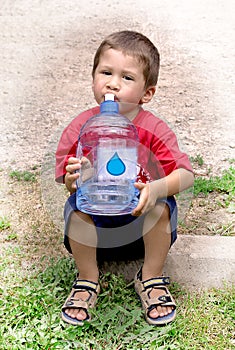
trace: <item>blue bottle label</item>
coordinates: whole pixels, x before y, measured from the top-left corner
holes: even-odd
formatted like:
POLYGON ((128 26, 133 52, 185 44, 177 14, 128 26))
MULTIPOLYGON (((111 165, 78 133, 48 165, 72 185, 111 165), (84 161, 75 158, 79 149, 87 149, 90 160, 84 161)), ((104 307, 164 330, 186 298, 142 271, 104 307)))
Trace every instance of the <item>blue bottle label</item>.
POLYGON ((98 181, 113 181, 117 182, 121 180, 128 180, 135 181, 137 174, 136 157, 137 159, 136 148, 121 148, 111 149, 104 147, 98 147, 97 154, 97 173, 98 181))

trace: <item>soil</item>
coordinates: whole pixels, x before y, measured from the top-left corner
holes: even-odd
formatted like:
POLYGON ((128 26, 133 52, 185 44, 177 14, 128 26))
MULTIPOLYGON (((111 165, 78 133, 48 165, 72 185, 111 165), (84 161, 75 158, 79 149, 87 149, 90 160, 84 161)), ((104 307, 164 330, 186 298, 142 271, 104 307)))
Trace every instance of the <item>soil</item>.
MULTIPOLYGON (((158 46, 161 56, 161 72, 156 97, 149 107, 169 123, 178 136, 181 147, 194 159, 203 158, 203 165, 192 162, 197 176, 221 175, 223 170, 228 168, 235 159, 235 118, 234 79, 235 49, 234 45, 235 33, 234 18, 235 6, 233 1, 186 1, 174 2, 168 0, 161 3, 154 1, 90 0, 88 7, 87 1, 65 0, 44 1, 36 0, 32 3, 25 0, 3 1, 0 11, 0 63, 0 91, 1 107, 0 130, 0 160, 1 164, 0 179, 0 216, 9 218, 11 229, 2 231, 1 248, 21 246, 25 254, 24 265, 46 254, 52 256, 65 253, 62 243, 62 212, 66 194, 63 188, 54 184, 54 152, 62 130, 78 113, 94 105, 94 101, 91 89, 91 69, 94 52, 104 36, 116 30, 131 29, 143 32, 158 46), (35 173, 38 179, 36 183, 16 181, 9 176, 13 170, 18 171, 26 170, 35 173)), ((191 195, 183 206, 182 213, 185 223, 180 226, 180 234, 223 234, 229 227, 229 232, 234 232, 234 213, 229 212, 224 205, 225 198, 221 195, 212 194, 208 197, 200 197, 193 200, 191 195)))

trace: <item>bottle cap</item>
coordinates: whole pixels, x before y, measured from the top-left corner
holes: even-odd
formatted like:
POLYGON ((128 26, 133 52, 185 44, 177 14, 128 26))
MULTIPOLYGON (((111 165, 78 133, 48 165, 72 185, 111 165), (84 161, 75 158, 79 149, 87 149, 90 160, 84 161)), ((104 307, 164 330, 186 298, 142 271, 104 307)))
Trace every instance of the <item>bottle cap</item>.
POLYGON ((108 93, 110 94, 105 94, 105 101, 101 103, 100 108, 100 113, 119 113, 119 108, 118 103, 114 101, 115 97, 114 94, 108 93))
POLYGON ((106 95, 105 93, 105 101, 115 101, 115 95, 111 93, 107 93, 106 95))

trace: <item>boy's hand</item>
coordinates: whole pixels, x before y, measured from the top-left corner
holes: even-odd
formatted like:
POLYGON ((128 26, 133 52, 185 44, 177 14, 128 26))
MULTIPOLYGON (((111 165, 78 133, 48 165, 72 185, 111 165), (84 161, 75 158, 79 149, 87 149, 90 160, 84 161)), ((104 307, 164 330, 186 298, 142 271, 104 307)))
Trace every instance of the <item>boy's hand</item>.
POLYGON ((132 211, 132 215, 139 216, 147 212, 155 207, 157 199, 161 198, 165 198, 176 194, 188 188, 193 185, 194 180, 194 176, 192 172, 182 168, 180 168, 175 170, 167 176, 157 180, 151 182, 146 184, 142 183, 134 183, 135 187, 140 191, 140 197, 139 202, 135 209, 132 211))
POLYGON ((65 182, 66 187, 70 193, 71 193, 75 192, 77 188, 76 184, 76 180, 79 178, 80 174, 77 170, 79 170, 81 167, 81 162, 78 158, 72 157, 71 156, 68 160, 68 163, 65 169, 66 169, 65 182))
POLYGON ((147 212, 155 207, 157 198, 157 195, 153 189, 151 185, 153 183, 135 183, 134 185, 140 192, 140 198, 138 204, 134 210, 132 211, 132 215, 135 216, 139 216, 147 212))

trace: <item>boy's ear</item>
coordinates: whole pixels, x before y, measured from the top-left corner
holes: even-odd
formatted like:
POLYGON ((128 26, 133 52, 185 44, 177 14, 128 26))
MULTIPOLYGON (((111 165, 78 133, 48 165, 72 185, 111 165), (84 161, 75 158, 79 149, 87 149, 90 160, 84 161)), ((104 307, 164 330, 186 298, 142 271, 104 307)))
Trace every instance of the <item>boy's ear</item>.
POLYGON ((156 90, 156 86, 151 86, 147 88, 145 92, 140 101, 140 104, 146 103, 150 102, 154 95, 156 90))

